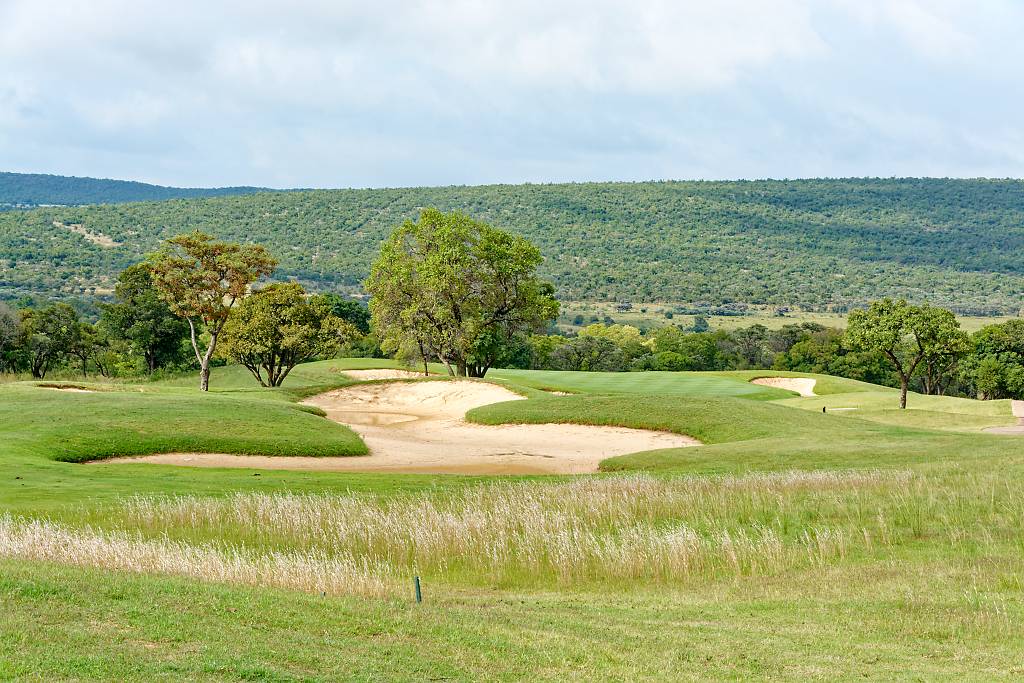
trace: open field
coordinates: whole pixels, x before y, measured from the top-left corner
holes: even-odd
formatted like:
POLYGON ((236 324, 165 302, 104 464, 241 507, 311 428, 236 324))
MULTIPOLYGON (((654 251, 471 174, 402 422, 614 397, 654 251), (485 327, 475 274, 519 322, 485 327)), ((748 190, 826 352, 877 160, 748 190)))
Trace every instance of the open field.
POLYGON ((569 477, 479 476, 186 467, 120 462, 90 466, 73 461, 116 455, 182 451, 358 459, 365 448, 357 434, 298 401, 346 387, 367 391, 343 370, 398 366, 362 358, 299 366, 282 390, 261 390, 237 367, 215 369, 210 396, 199 396, 192 378, 139 385, 73 384, 91 393, 12 383, 0 388, 0 677, 58 679, 336 680, 340 679, 559 680, 756 678, 811 679, 1011 679, 1020 678, 1024 534, 1022 437, 985 434, 982 428, 1014 423, 1009 403, 910 395, 908 412, 897 411, 894 391, 844 379, 814 376, 814 397, 749 383, 753 378, 794 373, 574 373, 495 371, 489 377, 523 398, 472 407, 465 419, 476 424, 579 424, 654 430, 692 436, 705 445, 623 455, 603 461, 604 474, 569 477), (424 604, 412 601, 412 575, 423 577, 424 604))

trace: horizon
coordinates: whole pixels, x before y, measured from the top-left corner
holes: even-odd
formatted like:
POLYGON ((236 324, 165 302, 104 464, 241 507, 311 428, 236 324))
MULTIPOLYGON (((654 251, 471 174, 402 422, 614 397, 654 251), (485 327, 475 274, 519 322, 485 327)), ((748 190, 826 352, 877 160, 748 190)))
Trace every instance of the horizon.
POLYGON ((967 176, 827 176, 786 178, 778 177, 744 178, 655 178, 632 180, 594 180, 576 181, 572 180, 535 182, 527 181, 522 182, 466 183, 438 185, 418 185, 322 187, 272 187, 245 185, 223 185, 191 186, 161 185, 137 179, 89 176, 73 176, 44 172, 28 172, 0 170, 0 174, 62 178, 108 182, 136 183, 179 190, 214 190, 238 188, 253 189, 264 192, 360 191, 379 190, 471 188, 510 186, 540 186, 606 184, 699 183, 758 183, 870 181, 947 181, 1024 182, 1024 177, 967 176))

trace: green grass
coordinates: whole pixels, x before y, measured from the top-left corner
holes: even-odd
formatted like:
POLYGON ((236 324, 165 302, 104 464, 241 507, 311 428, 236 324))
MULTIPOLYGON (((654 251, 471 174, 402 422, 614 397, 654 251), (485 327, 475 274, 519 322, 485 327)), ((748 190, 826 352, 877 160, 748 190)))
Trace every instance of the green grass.
POLYGON ((161 391, 117 390, 88 393, 64 392, 27 385, 12 385, 4 389, 6 401, 0 402, 0 423, 11 442, 55 460, 74 462, 120 456, 178 451, 191 452, 200 451, 248 454, 333 456, 366 454, 366 447, 350 429, 312 413, 303 406, 281 402, 257 402, 219 393, 208 394, 161 391))
MULTIPOLYGON (((360 452, 353 432, 296 407, 296 399, 349 383, 339 369, 390 365, 385 361, 354 359, 302 365, 281 390, 260 390, 241 368, 216 368, 208 396, 198 394, 193 377, 137 386, 86 384, 105 391, 82 395, 16 383, 0 384, 0 512, 53 519, 73 530, 123 530, 152 539, 266 551, 350 553, 389 564, 398 590, 386 598, 349 597, 61 565, 27 558, 0 560, 0 678, 100 680, 445 680, 966 679, 1016 679, 1024 675, 1019 630, 1024 613, 1024 510, 1019 493, 1024 476, 1024 450, 1018 437, 980 434, 981 427, 1011 422, 1007 403, 911 395, 909 411, 895 411, 893 390, 820 375, 813 399, 749 384, 749 378, 777 373, 558 373, 494 370, 493 377, 530 398, 471 410, 470 419, 483 423, 580 422, 673 430, 700 438, 706 445, 620 456, 602 464, 608 471, 641 472, 686 492, 684 498, 610 497, 622 509, 611 517, 603 497, 573 490, 573 478, 425 476, 187 468, 140 464, 86 465, 56 460, 173 450, 319 455, 360 452), (581 564, 574 574, 551 548, 572 548, 593 533, 608 549, 640 533, 669 538, 683 524, 709 544, 704 562, 680 573, 658 574, 653 564, 626 580, 612 570, 631 557, 581 564), (253 493, 277 502, 308 495, 340 506, 332 524, 357 521, 347 537, 330 524, 318 527, 298 509, 264 518, 233 502, 253 493), (223 500, 222 517, 191 524, 162 513, 153 524, 130 514, 125 500, 166 501, 168 495, 223 500), (820 472, 879 471, 878 487, 796 483, 790 488, 760 487, 757 472, 820 472), (543 506, 489 504, 514 491, 513 482, 551 492, 543 506), (511 551, 495 566, 475 544, 500 549, 497 533, 510 534, 511 551), (533 536, 541 551, 521 540, 528 521, 563 532, 533 536), (412 572, 424 576, 425 603, 411 601, 412 572), (723 476, 754 477, 751 490, 723 476), (452 550, 431 555, 437 542, 452 543, 452 550), (859 409, 821 414, 821 405, 859 409), (543 394, 539 389, 575 392, 571 397, 543 394), (457 548, 478 548, 462 559, 457 548), (729 552, 747 553, 733 565, 729 552), (758 542, 767 533, 778 545, 758 542)), ((599 486, 612 474, 585 478, 599 486)))
POLYGON ((487 377, 539 389, 596 394, 638 394, 654 396, 728 396, 759 400, 771 400, 784 398, 792 394, 783 390, 753 385, 744 380, 722 373, 641 372, 635 373, 552 371, 518 370, 492 370, 487 377))

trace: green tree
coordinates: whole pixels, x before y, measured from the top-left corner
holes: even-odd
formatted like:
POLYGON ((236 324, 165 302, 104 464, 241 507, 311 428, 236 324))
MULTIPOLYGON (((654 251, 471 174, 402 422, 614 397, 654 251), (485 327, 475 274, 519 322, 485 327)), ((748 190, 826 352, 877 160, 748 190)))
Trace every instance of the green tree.
POLYGON ((356 300, 346 298, 336 293, 327 293, 322 295, 326 301, 330 304, 333 314, 339 318, 355 326, 360 333, 364 335, 370 333, 370 312, 367 306, 356 300))
POLYGON ((148 373, 152 373, 158 368, 180 360, 183 342, 190 335, 187 322, 174 314, 155 285, 149 265, 142 263, 130 267, 121 272, 115 287, 116 303, 103 305, 99 326, 111 340, 125 342, 130 352, 135 353, 143 358, 148 373))
POLYGON ((889 360, 898 374, 900 382, 900 409, 906 409, 908 388, 910 380, 923 362, 929 358, 948 358, 962 354, 962 332, 954 315, 950 311, 926 305, 914 306, 905 301, 886 298, 872 303, 868 309, 854 311, 850 314, 846 336, 847 341, 852 348, 883 353, 889 360))
POLYGON ((63 303, 57 303, 41 310, 25 309, 21 311, 20 332, 20 344, 26 355, 32 376, 37 379, 43 379, 50 368, 71 354, 80 341, 82 333, 81 322, 77 313, 71 306, 63 303))
POLYGON ((623 371, 628 369, 628 362, 622 350, 612 341, 606 337, 581 336, 570 340, 565 344, 560 345, 551 352, 549 361, 552 369, 576 371, 623 371))
POLYGON ((277 387, 281 385, 295 365, 313 358, 332 355, 346 342, 360 333, 355 327, 334 314, 331 301, 325 296, 308 297, 299 284, 275 284, 254 292, 242 301, 224 326, 220 354, 245 366, 263 387, 277 387))
POLYGON ((200 367, 200 389, 207 392, 209 388, 210 361, 216 349, 220 334, 235 303, 245 297, 249 288, 256 280, 273 272, 277 262, 259 245, 218 242, 212 236, 198 232, 169 238, 160 251, 149 257, 148 262, 155 285, 173 312, 188 322, 192 347, 200 367), (203 350, 200 346, 200 327, 205 328, 208 339, 203 350))
POLYGON ((1024 320, 1016 319, 997 324, 989 325, 976 332, 972 338, 973 352, 965 360, 961 369, 961 377, 973 387, 976 396, 986 399, 1009 398, 1024 399, 1024 320))
POLYGON ((5 303, 0 302, 0 371, 13 369, 15 365, 15 352, 17 348, 19 333, 19 318, 16 312, 5 303))
POLYGON ((425 209, 417 222, 407 221, 386 240, 366 282, 373 325, 387 352, 415 346, 444 363, 451 375, 481 377, 498 360, 516 335, 541 331, 559 315, 551 285, 536 278, 535 271, 543 260, 538 249, 525 239, 474 220, 459 212, 445 214, 435 209, 425 209))

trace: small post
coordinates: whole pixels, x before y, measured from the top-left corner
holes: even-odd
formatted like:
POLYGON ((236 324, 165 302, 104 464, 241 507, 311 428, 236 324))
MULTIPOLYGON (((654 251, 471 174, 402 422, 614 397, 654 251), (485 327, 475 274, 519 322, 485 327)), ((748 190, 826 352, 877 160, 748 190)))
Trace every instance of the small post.
POLYGON ((422 603, 422 595, 421 590, 420 577, 418 576, 414 576, 415 596, 417 603, 422 603))

